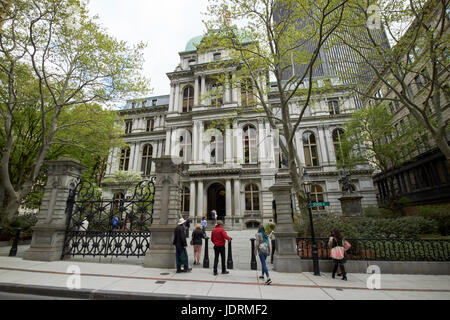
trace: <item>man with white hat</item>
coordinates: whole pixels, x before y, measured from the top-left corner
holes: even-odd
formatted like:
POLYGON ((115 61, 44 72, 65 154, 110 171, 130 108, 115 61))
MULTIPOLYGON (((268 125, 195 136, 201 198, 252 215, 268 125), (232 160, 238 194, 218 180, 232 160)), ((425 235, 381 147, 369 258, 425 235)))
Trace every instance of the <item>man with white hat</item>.
POLYGON ((192 269, 188 265, 188 258, 186 249, 187 245, 185 229, 184 225, 186 221, 181 217, 178 222, 178 226, 174 230, 174 237, 173 244, 176 248, 176 261, 177 273, 184 272, 190 272, 192 269), (185 259, 182 262, 182 255, 185 255, 185 259), (180 269, 182 264, 184 265, 184 270, 180 269))

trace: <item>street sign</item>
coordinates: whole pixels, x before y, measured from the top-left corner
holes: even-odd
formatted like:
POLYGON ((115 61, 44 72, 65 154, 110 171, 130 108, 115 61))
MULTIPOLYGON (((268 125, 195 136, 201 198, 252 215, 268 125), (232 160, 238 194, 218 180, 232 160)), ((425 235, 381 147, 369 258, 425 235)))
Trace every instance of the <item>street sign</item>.
POLYGON ((310 205, 312 207, 330 206, 330 202, 311 202, 310 205))

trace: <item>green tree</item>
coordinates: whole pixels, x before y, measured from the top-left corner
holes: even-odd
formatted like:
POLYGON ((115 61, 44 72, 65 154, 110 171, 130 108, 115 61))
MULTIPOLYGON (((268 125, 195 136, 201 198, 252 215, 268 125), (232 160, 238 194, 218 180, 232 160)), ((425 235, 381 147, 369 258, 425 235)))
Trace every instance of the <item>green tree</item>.
MULTIPOLYGON (((212 63, 210 68, 218 70, 231 70, 234 66, 235 77, 231 80, 226 71, 217 76, 218 88, 228 86, 240 88, 252 93, 252 100, 242 103, 242 107, 250 107, 260 112, 262 116, 267 118, 272 129, 279 130, 284 139, 280 139, 281 151, 288 160, 290 176, 300 208, 306 203, 302 185, 302 167, 294 141, 296 131, 313 96, 323 90, 312 81, 313 70, 320 65, 319 56, 321 51, 326 45, 330 45, 331 37, 347 13, 347 0, 307 0, 303 1, 291 0, 211 0, 207 12, 208 20, 206 24, 208 32, 200 47, 204 51, 218 48, 225 49, 229 58, 212 63), (279 100, 276 106, 269 103, 269 92, 279 100), (291 112, 293 103, 298 106, 298 111, 291 112), (280 18, 278 22, 273 19, 276 13, 280 18), (294 65, 304 67, 294 71, 294 65), (275 85, 270 87, 269 80, 275 85)), ((235 116, 241 111, 237 108, 235 116)))
POLYGON ((386 175, 390 186, 391 198, 392 202, 390 205, 391 209, 397 210, 398 196, 395 191, 393 178, 387 174, 390 169, 398 167, 408 159, 413 151, 417 149, 416 142, 417 137, 420 137, 422 129, 413 119, 406 125, 398 129, 392 125, 393 114, 392 116, 381 103, 373 106, 368 106, 355 112, 352 116, 351 120, 345 124, 345 132, 342 138, 341 151, 342 149, 342 156, 339 160, 338 166, 345 166, 351 168, 359 164, 368 162, 375 168, 379 170, 386 175))
POLYGON ((45 161, 51 153, 72 154, 78 151, 52 149, 57 144, 67 146, 77 144, 77 148, 94 149, 93 140, 80 144, 81 137, 90 139, 95 137, 88 132, 94 128, 94 114, 99 112, 98 104, 105 104, 129 94, 142 93, 148 90, 148 81, 139 74, 143 62, 142 55, 143 43, 132 47, 110 36, 89 16, 85 5, 77 0, 15 0, 0 19, 2 27, 0 37, 0 102, 1 134, 0 185, 5 192, 2 217, 13 217, 21 202, 30 192, 38 179, 45 161), (70 134, 68 128, 81 132, 78 137, 70 134), (26 167, 17 166, 21 158, 25 160, 26 167), (20 177, 14 182, 14 176, 20 177))
MULTIPOLYGON (((450 58, 448 48, 450 40, 448 8, 450 0, 412 0, 408 1, 390 0, 377 1, 361 0, 351 2, 355 13, 351 18, 342 23, 342 27, 335 33, 336 39, 346 45, 368 68, 367 72, 373 73, 374 81, 367 86, 355 86, 355 90, 367 100, 377 103, 387 101, 399 107, 404 106, 431 138, 450 163, 450 148, 448 141, 450 119, 447 115, 446 109, 450 100, 449 75, 449 68, 450 58), (383 39, 375 36, 375 30, 379 30, 383 27, 386 31, 391 45, 386 45, 383 39)), ((356 79, 361 79, 361 74, 357 74, 350 69, 342 71, 341 76, 356 79)))

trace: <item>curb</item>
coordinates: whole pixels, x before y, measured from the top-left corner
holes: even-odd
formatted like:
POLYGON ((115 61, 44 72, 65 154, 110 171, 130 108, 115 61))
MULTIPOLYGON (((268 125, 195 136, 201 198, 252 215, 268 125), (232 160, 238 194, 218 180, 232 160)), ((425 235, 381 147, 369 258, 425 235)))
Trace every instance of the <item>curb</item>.
POLYGON ((0 292, 17 293, 52 297, 80 299, 87 300, 246 300, 227 297, 215 297, 192 295, 168 294, 120 291, 93 289, 70 289, 50 286, 28 285, 0 283, 0 292))

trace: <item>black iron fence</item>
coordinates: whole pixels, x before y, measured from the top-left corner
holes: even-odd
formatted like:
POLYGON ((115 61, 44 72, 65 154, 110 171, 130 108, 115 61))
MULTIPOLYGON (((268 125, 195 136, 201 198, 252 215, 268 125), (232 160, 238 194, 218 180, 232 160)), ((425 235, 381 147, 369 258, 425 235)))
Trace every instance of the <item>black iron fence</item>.
POLYGON ((126 256, 144 256, 150 246, 151 234, 150 230, 153 214, 154 192, 154 178, 139 182, 135 187, 133 196, 123 199, 103 199, 96 195, 95 189, 92 183, 84 181, 81 182, 71 190, 67 202, 66 212, 67 216, 67 226, 62 257, 67 256, 126 256))
MULTIPOLYGON (((450 240, 444 239, 393 239, 345 239, 351 244, 351 248, 347 252, 346 258, 349 260, 367 260, 390 261, 450 261, 450 240)), ((298 255, 303 259, 312 259, 312 238, 297 238, 297 245, 298 255)), ((331 250, 328 245, 329 238, 316 238, 318 250, 319 259, 324 260, 328 260, 332 258, 330 256, 331 250)))

